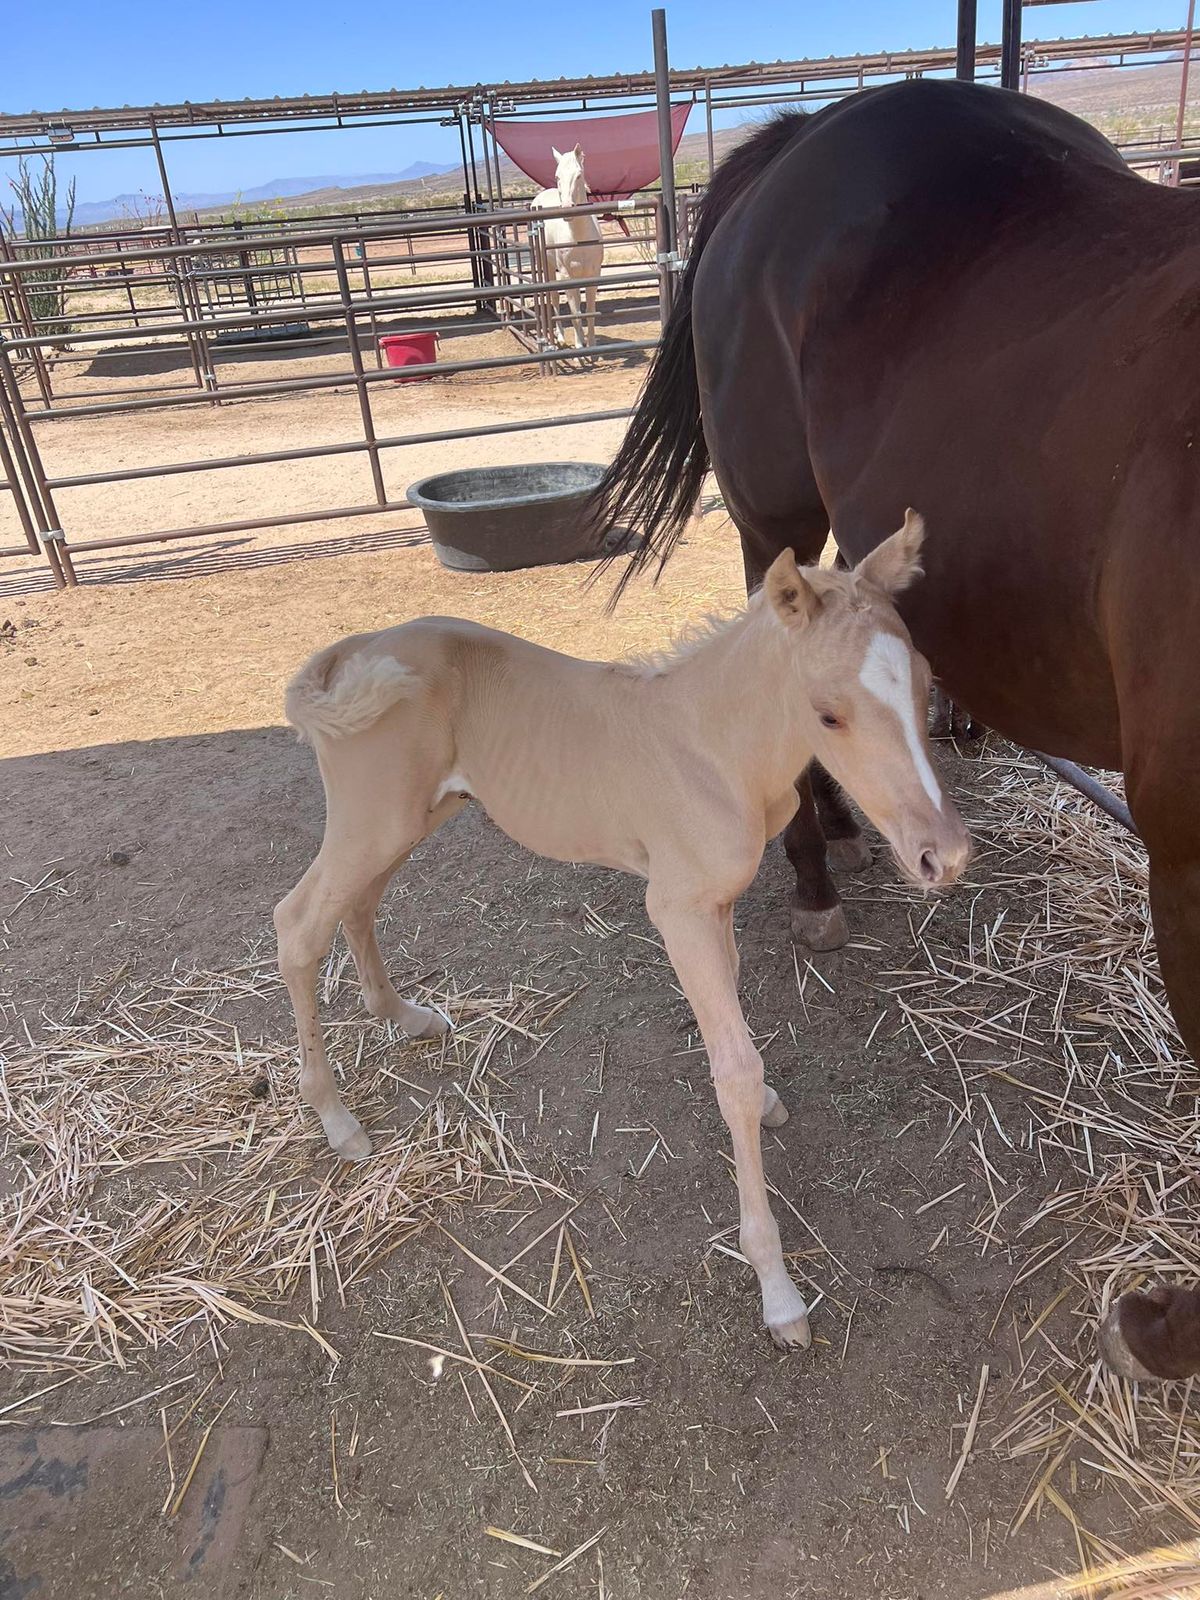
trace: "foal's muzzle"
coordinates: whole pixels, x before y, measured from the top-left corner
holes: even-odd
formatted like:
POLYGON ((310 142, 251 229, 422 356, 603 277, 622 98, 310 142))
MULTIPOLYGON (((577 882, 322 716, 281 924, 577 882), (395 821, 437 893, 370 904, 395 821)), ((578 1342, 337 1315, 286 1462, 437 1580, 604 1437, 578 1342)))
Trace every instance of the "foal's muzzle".
POLYGON ((928 888, 939 888, 951 885, 959 878, 970 860, 972 844, 964 828, 949 837, 922 845, 914 852, 911 860, 902 859, 901 864, 916 883, 928 888))

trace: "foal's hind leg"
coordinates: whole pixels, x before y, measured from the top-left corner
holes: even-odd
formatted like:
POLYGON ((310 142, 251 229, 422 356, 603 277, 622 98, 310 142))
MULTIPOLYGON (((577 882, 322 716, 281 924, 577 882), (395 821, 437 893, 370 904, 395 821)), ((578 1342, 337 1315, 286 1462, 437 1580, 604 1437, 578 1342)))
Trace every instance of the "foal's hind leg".
MULTIPOLYGON (((276 907, 274 917, 278 940, 279 966, 291 999, 298 1036, 300 1060, 300 1095, 320 1118, 332 1150, 346 1160, 361 1160, 370 1154, 371 1144, 360 1123, 342 1103, 326 1053, 318 1012, 316 988, 320 964, 327 953, 349 897, 345 886, 329 873, 327 862, 320 853, 299 883, 276 907)), ((350 895, 364 885, 351 886, 350 895)))
POLYGON ((407 855, 376 878, 343 913, 342 926, 358 972, 365 1007, 372 1016, 393 1021, 414 1038, 432 1038, 441 1036, 451 1029, 450 1020, 442 1011, 407 1001, 397 992, 388 974, 376 936, 376 918, 379 903, 394 873, 407 855))
MULTIPOLYGON (((339 921, 348 920, 360 949, 354 954, 365 986, 370 977, 379 996, 379 978, 391 990, 372 930, 366 935, 382 890, 393 869, 444 817, 444 808, 429 814, 424 803, 411 802, 397 814, 396 788, 403 780, 383 767, 376 789, 369 789, 367 770, 326 777, 328 814, 325 838, 317 857, 296 887, 275 909, 280 969, 292 1002, 299 1040, 301 1096, 320 1118, 332 1150, 346 1159, 364 1159, 370 1152, 370 1142, 358 1121, 342 1103, 327 1056, 317 1008, 316 987, 320 964, 327 953, 339 921)), ((411 1007, 422 1025, 430 1018, 425 1007, 411 1007)))

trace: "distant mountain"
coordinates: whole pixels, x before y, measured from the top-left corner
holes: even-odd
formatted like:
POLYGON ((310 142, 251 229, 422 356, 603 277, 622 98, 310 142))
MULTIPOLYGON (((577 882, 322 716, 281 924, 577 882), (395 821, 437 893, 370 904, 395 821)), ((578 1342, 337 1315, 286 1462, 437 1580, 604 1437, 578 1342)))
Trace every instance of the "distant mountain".
MULTIPOLYGON (((441 164, 418 160, 398 173, 378 174, 324 175, 277 178, 247 189, 208 193, 175 192, 173 196, 177 212, 205 210, 239 204, 248 206, 317 192, 370 188, 398 183, 412 182, 458 170, 458 163, 441 164)), ((122 193, 105 200, 79 202, 74 209, 74 227, 85 228, 125 218, 145 217, 147 210, 158 209, 159 197, 140 193, 122 193)), ((18 229, 22 225, 19 213, 16 219, 18 229)), ((61 211, 61 220, 65 220, 65 211, 61 211)))

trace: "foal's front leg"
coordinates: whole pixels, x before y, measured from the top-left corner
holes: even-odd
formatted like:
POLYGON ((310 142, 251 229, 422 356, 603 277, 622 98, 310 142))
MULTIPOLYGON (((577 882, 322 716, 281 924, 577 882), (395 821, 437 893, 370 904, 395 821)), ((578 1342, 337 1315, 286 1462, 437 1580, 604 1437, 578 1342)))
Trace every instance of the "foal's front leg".
MULTIPOLYGON (((735 995, 739 980, 740 962, 733 921, 733 908, 731 904, 724 907, 721 918, 722 931, 728 957, 735 995)), ((789 1113, 773 1087, 765 1084, 761 1119, 763 1125, 773 1129, 782 1126, 788 1119, 789 1113)))
POLYGON ((782 1345, 809 1345, 810 1339, 806 1305, 784 1264, 778 1228, 770 1208, 762 1161, 759 1123, 765 1118, 773 1124, 781 1103, 765 1085, 762 1059, 753 1043, 739 1005, 727 934, 728 907, 716 905, 704 910, 660 896, 652 883, 647 898, 648 910, 663 939, 681 986, 695 1013, 710 1060, 719 1106, 732 1138, 740 1206, 740 1245, 760 1281, 764 1319, 773 1338, 782 1345))

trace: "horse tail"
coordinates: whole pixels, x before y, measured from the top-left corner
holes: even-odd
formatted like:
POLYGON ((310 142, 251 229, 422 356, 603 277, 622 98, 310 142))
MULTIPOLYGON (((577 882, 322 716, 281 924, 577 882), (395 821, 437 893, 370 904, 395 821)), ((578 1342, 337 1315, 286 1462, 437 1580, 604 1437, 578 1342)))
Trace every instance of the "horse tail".
MULTIPOLYGON (((587 516, 602 528, 623 526, 640 533, 643 541, 631 556, 608 604, 613 608, 632 577, 657 560, 657 578, 680 539, 698 499, 710 460, 703 432, 692 320, 693 289, 700 258, 715 228, 730 207, 795 138, 809 118, 805 112, 778 115, 733 150, 719 165, 699 206, 690 258, 679 280, 678 293, 619 452, 590 499, 587 516)), ((597 576, 622 554, 620 545, 598 565, 597 576)))
POLYGON ((413 697, 421 687, 419 675, 389 654, 371 654, 359 648, 366 640, 363 636, 343 640, 313 656, 290 682, 285 693, 285 712, 302 741, 314 743, 314 737, 343 738, 366 730, 399 700, 413 697))

